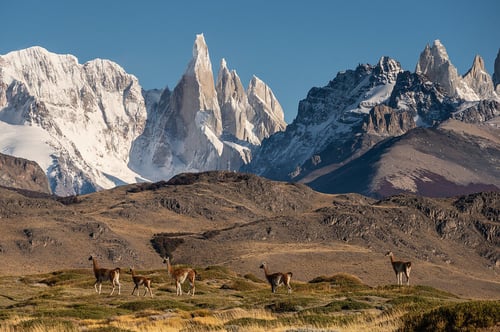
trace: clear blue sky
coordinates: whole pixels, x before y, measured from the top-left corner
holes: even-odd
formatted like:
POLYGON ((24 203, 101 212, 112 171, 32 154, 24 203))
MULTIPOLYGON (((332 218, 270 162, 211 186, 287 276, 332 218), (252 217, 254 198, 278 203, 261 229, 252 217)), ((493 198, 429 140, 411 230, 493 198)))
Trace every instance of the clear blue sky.
POLYGON ((462 75, 469 69, 476 54, 480 54, 485 60, 488 72, 492 75, 494 61, 500 47, 500 0, 465 1, 461 0, 432 0, 408 1, 404 0, 280 1, 267 0, 197 1, 191 0, 175 1, 47 0, 2 0, 0 4, 0 54, 36 45, 42 46, 52 52, 75 55, 81 63, 96 58, 106 58, 114 61, 136 76, 144 89, 174 87, 185 70, 190 59, 196 34, 203 32, 208 45, 215 76, 219 68, 220 59, 224 56, 230 69, 236 69, 245 87, 254 73, 269 85, 284 108, 286 121, 290 123, 296 116, 298 103, 313 86, 324 86, 340 71, 354 68, 360 63, 375 64, 381 56, 387 55, 399 61, 405 69, 413 71, 420 53, 427 44, 439 38, 444 45, 453 63, 462 75))

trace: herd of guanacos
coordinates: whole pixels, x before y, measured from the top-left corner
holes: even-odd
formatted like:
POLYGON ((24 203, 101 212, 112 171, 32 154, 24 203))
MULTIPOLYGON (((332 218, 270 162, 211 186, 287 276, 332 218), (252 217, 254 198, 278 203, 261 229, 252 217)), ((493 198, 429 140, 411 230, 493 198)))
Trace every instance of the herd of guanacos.
MULTIPOLYGON (((190 287, 188 293, 193 297, 195 293, 195 280, 197 272, 193 269, 188 267, 183 267, 175 268, 171 265, 169 257, 165 257, 162 263, 167 264, 167 270, 169 275, 176 282, 176 295, 182 295, 182 284, 188 279, 190 287)), ((112 269, 100 268, 95 257, 91 256, 89 258, 93 263, 93 269, 96 280, 94 286, 97 293, 101 294, 102 283, 109 280, 112 284, 112 290, 110 296, 115 292, 115 286, 118 286, 118 294, 122 293, 119 279, 121 268, 112 269)), ((266 262, 263 262, 260 267, 264 272, 265 276, 271 287, 272 293, 275 293, 278 287, 283 285, 287 287, 287 292, 291 294, 292 290, 290 283, 293 273, 291 272, 282 273, 282 272, 269 273, 266 262)), ((411 268, 411 262, 407 261, 396 261, 392 252, 390 251, 384 255, 390 257, 392 267, 396 274, 398 286, 403 284, 403 274, 406 278, 406 284, 409 285, 409 281, 411 268)), ((144 296, 149 292, 150 296, 153 297, 151 286, 151 279, 144 276, 136 275, 132 267, 130 268, 134 285, 132 296, 137 289, 137 295, 140 295, 139 287, 143 285, 145 289, 144 296)))

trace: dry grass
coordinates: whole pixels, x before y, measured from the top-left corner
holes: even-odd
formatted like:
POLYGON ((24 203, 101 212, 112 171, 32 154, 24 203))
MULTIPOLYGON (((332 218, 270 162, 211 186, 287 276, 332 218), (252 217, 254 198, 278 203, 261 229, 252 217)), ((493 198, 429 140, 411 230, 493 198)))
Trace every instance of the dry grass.
POLYGON ((133 286, 131 282, 123 281, 121 296, 98 295, 94 292, 91 270, 60 271, 41 275, 31 275, 20 278, 0 276, 0 332, 35 331, 210 331, 235 330, 264 331, 315 330, 356 331, 396 331, 401 328, 410 315, 417 316, 432 309, 451 304, 468 302, 451 294, 428 287, 415 286, 409 287, 388 286, 373 288, 362 284, 356 276, 344 274, 318 277, 312 283, 294 282, 294 291, 290 296, 283 291, 271 295, 270 288, 259 280, 240 276, 226 268, 211 266, 201 270, 205 276, 197 283, 199 291, 196 296, 176 296, 170 281, 161 277, 158 271, 145 271, 146 274, 157 275, 155 298, 131 296, 129 292, 133 286), (245 285, 240 289, 222 288, 222 284, 245 285), (6 287, 14 283, 17 287, 6 287))

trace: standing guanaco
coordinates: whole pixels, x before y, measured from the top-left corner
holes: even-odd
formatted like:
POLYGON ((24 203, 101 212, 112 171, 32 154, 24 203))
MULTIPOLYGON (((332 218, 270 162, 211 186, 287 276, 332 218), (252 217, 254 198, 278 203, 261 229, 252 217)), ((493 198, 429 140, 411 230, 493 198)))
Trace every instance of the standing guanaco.
POLYGON ((101 293, 102 282, 108 280, 112 283, 113 287, 110 295, 112 295, 115 289, 115 285, 118 285, 118 294, 120 295, 121 286, 119 282, 120 268, 111 269, 101 268, 99 267, 96 259, 91 255, 88 260, 92 260, 93 264, 93 269, 96 280, 94 285, 96 292, 101 293), (99 285, 99 289, 97 289, 97 285, 99 285))
POLYGON ((393 269, 397 277, 397 284, 402 286, 403 282, 403 273, 406 277, 407 285, 409 285, 409 280, 410 276, 411 268, 412 265, 410 261, 395 261, 394 258, 392 251, 388 251, 385 256, 389 256, 390 258, 393 269))
POLYGON ((133 291, 132 290, 132 295, 134 294, 135 290, 137 290, 137 294, 139 297, 139 287, 140 285, 144 285, 145 289, 144 297, 147 294, 148 290, 152 298, 153 296, 151 288, 151 281, 149 278, 142 276, 136 275, 134 269, 130 267, 130 273, 131 271, 133 281, 135 285, 133 291))
POLYGON ((294 273, 290 272, 284 273, 278 272, 270 274, 268 271, 267 264, 266 262, 263 262, 260 267, 264 270, 265 275, 272 288, 272 293, 275 293, 277 288, 283 284, 287 286, 287 292, 290 293, 292 292, 292 287, 291 289, 290 281, 294 273))
POLYGON ((164 264, 167 264, 167 270, 170 276, 175 280, 176 286, 176 295, 182 295, 182 288, 181 286, 187 278, 189 280, 190 288, 191 289, 187 292, 193 296, 194 296, 195 292, 195 282, 196 272, 194 269, 186 267, 175 268, 171 265, 169 257, 165 257, 163 261, 164 264))

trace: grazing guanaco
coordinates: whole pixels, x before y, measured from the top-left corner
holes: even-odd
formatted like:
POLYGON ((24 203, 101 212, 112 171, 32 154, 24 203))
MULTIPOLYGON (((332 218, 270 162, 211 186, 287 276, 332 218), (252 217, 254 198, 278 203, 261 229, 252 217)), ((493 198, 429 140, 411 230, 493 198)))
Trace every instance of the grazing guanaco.
POLYGON ((130 273, 131 271, 133 281, 135 285, 133 290, 132 293, 133 296, 136 289, 138 297, 140 294, 139 287, 140 285, 144 285, 145 289, 144 296, 146 296, 148 290, 152 298, 153 296, 151 288, 151 281, 149 278, 135 274, 134 268, 130 268, 130 273))
POLYGON ((260 267, 264 270, 265 275, 272 288, 272 293, 275 293, 277 288, 283 284, 287 286, 287 292, 290 293, 292 292, 292 287, 291 289, 290 281, 294 273, 290 272, 284 273, 278 272, 270 274, 268 271, 267 264, 266 262, 263 262, 260 267))
POLYGON ((101 293, 102 282, 108 280, 112 283, 113 287, 110 295, 114 294, 115 285, 118 285, 118 293, 120 296, 121 286, 119 280, 120 268, 111 269, 101 268, 99 267, 96 259, 91 255, 88 260, 92 260, 93 264, 93 269, 96 280, 94 285, 96 292, 101 293), (99 285, 99 289, 97 289, 97 285, 99 285))
POLYGON ((195 292, 195 282, 196 272, 194 269, 186 267, 184 269, 183 267, 179 268, 175 268, 171 265, 169 257, 165 257, 163 261, 164 264, 167 264, 167 270, 170 277, 174 279, 176 283, 176 292, 177 296, 182 295, 182 285, 187 278, 189 280, 190 288, 188 293, 194 296, 195 292))
POLYGON ((394 258, 392 251, 388 251, 385 256, 389 256, 390 258, 393 269, 397 277, 397 284, 402 286, 403 282, 403 274, 405 275, 407 283, 407 285, 409 285, 409 281, 411 269, 411 265, 412 265, 410 261, 395 261, 394 258))

